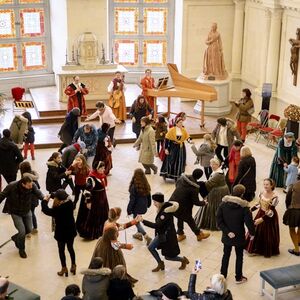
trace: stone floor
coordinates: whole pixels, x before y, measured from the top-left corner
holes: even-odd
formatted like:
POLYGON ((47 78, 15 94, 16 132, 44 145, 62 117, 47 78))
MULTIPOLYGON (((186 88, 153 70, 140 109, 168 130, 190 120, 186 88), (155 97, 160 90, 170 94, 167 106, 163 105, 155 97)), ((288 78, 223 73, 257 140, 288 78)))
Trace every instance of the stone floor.
MULTIPOLYGON (((1 249, 0 262, 0 275, 9 276, 10 280, 39 294, 45 300, 58 300, 64 293, 64 289, 68 284, 75 283, 81 285, 82 277, 79 270, 88 266, 96 241, 85 241, 77 237, 75 243, 75 248, 77 256, 78 273, 74 276, 64 277, 59 277, 55 274, 60 268, 57 247, 51 231, 51 223, 50 218, 41 213, 39 205, 37 212, 39 230, 38 234, 26 240, 27 259, 21 259, 12 241, 1 249)), ((211 275, 219 272, 222 253, 221 232, 213 232, 208 240, 197 242, 190 229, 186 228, 187 239, 180 244, 182 254, 188 257, 191 263, 184 271, 178 271, 179 263, 171 262, 166 262, 166 271, 152 274, 151 270, 156 264, 146 247, 144 243, 132 239, 135 228, 130 228, 125 232, 121 232, 120 241, 125 242, 126 240, 134 244, 134 249, 130 251, 124 251, 129 273, 140 280, 135 287, 135 293, 141 295, 150 290, 171 281, 177 282, 183 289, 187 289, 189 275, 195 259, 202 259, 203 269, 198 273, 197 291, 202 291, 209 283, 211 275)), ((232 293, 234 299, 242 300, 247 299, 267 299, 259 295, 259 274, 260 270, 300 263, 300 258, 291 255, 286 251, 292 246, 288 233, 288 228, 282 224, 282 218, 285 208, 285 198, 280 188, 278 192, 280 200, 277 210, 279 214, 281 239, 280 249, 281 253, 279 256, 270 258, 244 256, 244 275, 248 277, 248 282, 242 285, 236 285, 234 281, 234 253, 231 260, 228 281, 228 286, 232 293)), ((119 206, 124 210, 121 221, 127 222, 126 209, 128 201, 128 185, 134 169, 141 166, 137 163, 138 153, 133 149, 131 144, 117 146, 113 154, 114 167, 112 171, 112 176, 108 177, 108 187, 107 191, 110 207, 119 206)), ((251 136, 246 143, 252 148, 257 164, 257 190, 261 191, 263 178, 267 177, 274 150, 267 148, 263 142, 256 143, 251 136)), ((45 185, 46 161, 54 149, 36 151, 36 160, 32 162, 33 168, 39 172, 42 190, 45 191, 45 185)), ((148 179, 153 192, 163 192, 167 200, 174 189, 174 184, 170 182, 165 183, 162 178, 157 175, 149 175, 148 179)), ((16 232, 9 215, 0 214, 0 244, 6 241, 16 232)), ((195 157, 187 145, 188 155, 186 172, 191 173, 194 168, 195 157)), ((300 294, 295 292, 285 294, 277 299, 283 300, 300 299, 300 294)), ((152 205, 144 219, 154 220, 155 215, 155 209, 152 205)), ((154 234, 153 230, 147 229, 150 235, 154 234)), ((200 144, 201 140, 195 140, 196 144, 200 144)), ((156 165, 160 166, 161 162, 157 160, 156 165)), ((2 202, 0 209, 4 206, 2 202)))

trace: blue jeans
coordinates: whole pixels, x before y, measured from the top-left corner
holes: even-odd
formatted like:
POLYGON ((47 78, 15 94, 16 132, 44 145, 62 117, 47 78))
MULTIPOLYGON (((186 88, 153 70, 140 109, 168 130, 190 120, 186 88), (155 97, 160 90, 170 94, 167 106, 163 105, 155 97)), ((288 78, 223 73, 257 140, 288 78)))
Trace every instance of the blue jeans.
POLYGON ((25 250, 25 238, 26 234, 31 232, 32 230, 32 214, 30 210, 25 216, 21 216, 13 214, 11 214, 12 219, 14 223, 15 228, 17 229, 18 233, 13 236, 12 235, 12 240, 15 242, 16 246, 19 250, 25 250))
MULTIPOLYGON (((162 261, 157 250, 156 250, 159 245, 159 238, 157 234, 154 239, 152 241, 148 247, 148 249, 152 255, 158 263, 162 262, 162 261)), ((175 257, 165 257, 166 260, 175 261, 182 261, 182 257, 177 256, 175 257)))
MULTIPOLYGON (((143 235, 143 236, 146 235, 146 232, 143 227, 140 221, 139 223, 138 223, 135 225, 137 229, 137 231, 143 235)), ((136 218, 137 216, 137 214, 133 214, 133 218, 136 218)))

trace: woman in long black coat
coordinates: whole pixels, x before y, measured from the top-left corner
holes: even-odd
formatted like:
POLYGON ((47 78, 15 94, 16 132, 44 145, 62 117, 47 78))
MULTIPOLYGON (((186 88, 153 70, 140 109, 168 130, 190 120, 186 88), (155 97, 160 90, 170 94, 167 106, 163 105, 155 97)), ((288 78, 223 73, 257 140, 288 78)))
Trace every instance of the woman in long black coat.
POLYGON ((164 202, 164 195, 160 193, 152 194, 153 205, 158 209, 158 213, 155 219, 155 223, 146 220, 142 220, 144 225, 155 229, 155 237, 152 241, 148 247, 150 252, 158 263, 157 267, 152 270, 152 272, 157 272, 160 270, 164 270, 165 266, 158 253, 156 249, 161 249, 162 254, 166 260, 175 261, 181 262, 180 270, 184 270, 189 261, 185 256, 182 257, 178 256, 180 253, 180 249, 178 244, 177 237, 173 217, 173 213, 177 210, 179 206, 177 202, 164 202))
POLYGON ((45 214, 54 218, 55 222, 55 232, 54 237, 57 241, 62 269, 56 273, 60 276, 68 276, 68 270, 66 264, 65 247, 66 245, 71 258, 71 262, 72 264, 70 270, 71 273, 76 274, 76 269, 75 252, 73 247, 74 241, 75 236, 77 235, 76 231, 75 222, 73 214, 73 203, 71 199, 67 193, 63 189, 59 189, 53 194, 54 200, 52 209, 48 207, 48 201, 50 200, 50 196, 47 200, 42 200, 42 210, 45 214))
POLYGON ((238 173, 234 182, 233 185, 234 186, 238 184, 241 184, 245 186, 246 190, 245 194, 243 195, 243 199, 247 200, 248 202, 252 201, 255 196, 256 186, 256 162, 253 156, 252 155, 250 148, 244 145, 241 149, 241 159, 238 168, 238 173))

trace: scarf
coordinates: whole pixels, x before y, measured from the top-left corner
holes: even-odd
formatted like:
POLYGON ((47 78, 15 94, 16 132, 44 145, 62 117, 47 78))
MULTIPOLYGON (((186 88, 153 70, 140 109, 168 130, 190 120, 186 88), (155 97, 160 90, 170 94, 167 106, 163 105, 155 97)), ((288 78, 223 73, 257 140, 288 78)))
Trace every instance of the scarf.
POLYGON ((105 188, 107 185, 107 181, 106 176, 103 172, 103 174, 98 173, 97 170, 93 170, 95 169, 91 170, 88 176, 91 177, 93 177, 100 181, 101 181, 101 182, 104 186, 105 188))
POLYGON ((167 133, 165 137, 167 139, 177 143, 181 145, 179 146, 182 147, 182 146, 186 140, 188 140, 190 137, 185 128, 181 128, 182 134, 179 139, 177 139, 176 130, 176 126, 174 127, 172 127, 167 133))

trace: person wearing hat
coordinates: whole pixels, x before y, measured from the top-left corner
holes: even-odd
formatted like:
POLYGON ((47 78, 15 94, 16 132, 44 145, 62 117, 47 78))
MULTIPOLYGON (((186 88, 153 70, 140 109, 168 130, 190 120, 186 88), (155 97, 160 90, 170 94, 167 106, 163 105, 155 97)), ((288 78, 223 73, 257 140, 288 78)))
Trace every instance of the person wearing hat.
POLYGON ((196 236, 198 241, 208 238, 210 235, 209 233, 205 233, 198 228, 192 215, 192 210, 194 205, 199 206, 205 206, 207 202, 199 200, 199 186, 198 181, 202 176, 204 172, 198 168, 193 171, 192 175, 188 175, 184 174, 180 177, 176 183, 176 188, 168 201, 179 203, 179 207, 173 215, 178 219, 177 227, 178 240, 179 242, 187 238, 184 232, 184 222, 186 222, 189 226, 196 236))
POLYGON ((292 132, 287 132, 284 136, 284 137, 279 140, 278 144, 272 163, 269 177, 275 181, 277 187, 284 187, 285 185, 285 176, 284 167, 286 167, 291 163, 292 157, 297 156, 297 147, 295 142, 294 133, 292 132))
POLYGON ((78 141, 78 142, 71 145, 63 149, 62 156, 62 165, 67 168, 69 168, 72 164, 76 156, 81 153, 82 154, 84 154, 86 147, 85 143, 81 141, 78 141))
POLYGON ((162 298, 160 299, 165 300, 177 300, 182 294, 182 292, 179 286, 175 283, 169 283, 167 284, 161 288, 162 298))
POLYGON ((164 202, 164 195, 161 193, 156 193, 152 195, 153 204, 157 209, 157 215, 155 219, 155 223, 145 220, 141 216, 137 217, 137 221, 142 221, 144 225, 149 227, 155 229, 155 236, 154 238, 148 247, 148 249, 158 263, 157 267, 152 270, 152 272, 157 272, 165 269, 164 263, 161 259, 156 249, 161 249, 162 254, 166 260, 175 261, 181 262, 180 270, 184 270, 189 261, 184 255, 183 257, 177 256, 180 254, 180 250, 177 239, 176 232, 174 224, 173 217, 174 211, 175 213, 179 206, 178 202, 164 202))
POLYGON ((73 246, 75 237, 77 236, 75 222, 73 214, 73 205, 71 197, 67 194, 65 190, 59 189, 52 195, 53 199, 53 204, 52 208, 48 208, 48 203, 50 199, 50 195, 45 198, 42 202, 42 210, 45 214, 54 218, 55 222, 55 229, 54 238, 57 240, 58 247, 62 270, 56 273, 60 276, 68 276, 68 271, 66 263, 65 248, 66 245, 71 258, 71 266, 70 271, 74 276, 76 273, 76 261, 74 248, 73 246))
POLYGON ((217 211, 217 225, 222 231, 223 254, 221 270, 221 274, 226 278, 227 277, 229 261, 231 253, 232 247, 235 247, 236 257, 236 264, 235 268, 236 272, 235 277, 237 285, 247 281, 247 278, 243 274, 242 268, 243 266, 243 252, 246 244, 245 233, 245 224, 248 229, 250 238, 253 239, 255 232, 255 227, 247 201, 242 199, 245 189, 243 185, 239 184, 233 187, 232 195, 228 195, 224 197, 217 211))
POLYGON ((58 134, 58 136, 63 143, 60 147, 58 151, 61 152, 67 146, 71 145, 74 135, 78 128, 78 119, 80 115, 80 110, 78 107, 74 107, 70 112, 68 112, 58 134))

